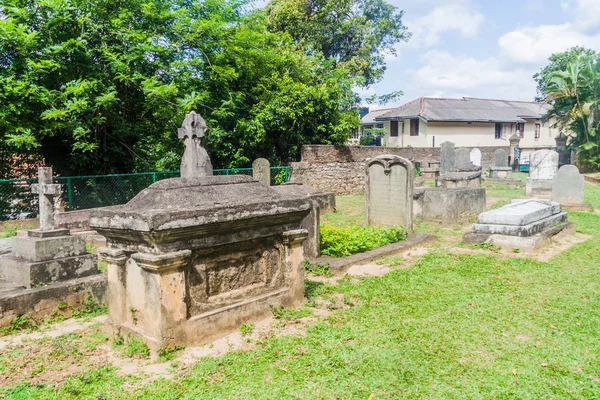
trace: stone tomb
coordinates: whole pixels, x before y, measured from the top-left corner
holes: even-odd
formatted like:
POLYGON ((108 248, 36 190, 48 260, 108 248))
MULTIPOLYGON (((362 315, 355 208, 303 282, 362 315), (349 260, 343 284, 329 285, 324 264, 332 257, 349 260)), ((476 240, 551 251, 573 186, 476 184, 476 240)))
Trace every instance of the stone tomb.
MULTIPOLYGON (((272 306, 296 307, 302 303, 304 296, 303 242, 307 237, 307 231, 300 226, 313 207, 313 199, 278 192, 248 176, 229 176, 203 176, 196 178, 176 178, 159 181, 141 192, 125 205, 96 209, 90 212, 90 226, 107 238, 107 246, 98 251, 108 264, 108 286, 109 324, 118 332, 136 335, 144 339, 153 351, 166 346, 202 344, 236 330, 243 323, 261 318, 269 314, 272 306)), ((196 165, 204 173, 206 163, 196 165)), ((198 171, 185 172, 194 176, 198 171)), ((191 154, 192 159, 202 156, 191 154)))
POLYGON ((526 194, 529 196, 549 198, 551 197, 552 189, 552 182, 558 169, 558 153, 551 150, 539 150, 534 152, 530 156, 530 174, 526 181, 526 194))
POLYGON ((55 229, 53 210, 53 197, 60 194, 60 185, 52 183, 52 168, 39 168, 38 184, 32 185, 32 192, 39 194, 40 220, 40 229, 27 231, 27 236, 18 236, 11 239, 12 252, 0 257, 0 274, 3 279, 24 287, 28 289, 41 286, 85 277, 99 273, 97 266, 97 255, 87 253, 85 239, 78 236, 71 236, 68 229, 55 229))
POLYGON ((505 150, 501 149, 497 149, 494 154, 494 166, 490 167, 492 178, 501 179, 507 179, 511 178, 511 173, 512 169, 508 165, 508 160, 507 155, 505 150))
POLYGON ((484 212, 479 215, 477 223, 473 224, 471 233, 465 235, 464 243, 487 242, 510 249, 519 249, 525 251, 531 251, 543 244, 544 242, 564 229, 572 226, 567 220, 567 213, 563 212, 560 204, 549 200, 533 199, 515 200, 510 204, 495 210, 484 212))
POLYGON ((254 179, 265 184, 266 185, 270 186, 271 184, 270 168, 270 164, 268 160, 263 158, 258 158, 253 162, 252 167, 252 175, 254 179))
POLYGON ((381 155, 367 161, 366 166, 365 202, 366 208, 366 220, 368 225, 404 226, 408 232, 412 231, 413 218, 412 211, 413 202, 414 168, 411 162, 404 158, 393 155, 381 155))
POLYGON ((584 204, 584 177, 579 172, 578 168, 573 165, 563 165, 558 171, 552 183, 552 200, 562 204, 563 208, 566 208, 570 210, 593 210, 593 206, 589 204, 584 204))

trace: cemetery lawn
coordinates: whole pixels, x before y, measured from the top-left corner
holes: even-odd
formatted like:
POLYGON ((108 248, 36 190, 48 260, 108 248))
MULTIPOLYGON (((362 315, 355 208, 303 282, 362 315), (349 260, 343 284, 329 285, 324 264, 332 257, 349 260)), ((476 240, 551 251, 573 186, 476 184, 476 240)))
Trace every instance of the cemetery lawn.
MULTIPOLYGON (((441 236, 440 242, 430 246, 430 251, 411 265, 396 269, 382 277, 344 278, 337 281, 307 281, 307 309, 313 307, 317 300, 325 298, 333 304, 329 314, 308 326, 305 335, 272 336, 259 340, 254 350, 227 353, 222 357, 201 359, 192 369, 177 370, 177 359, 173 360, 174 378, 150 381, 147 376, 121 375, 115 367, 90 368, 61 382, 28 384, 26 377, 20 384, 0 389, 0 398, 23 399, 105 398, 162 399, 184 398, 195 399, 353 399, 416 398, 454 399, 463 398, 600 398, 600 392, 600 235, 600 214, 589 212, 568 215, 579 233, 590 235, 591 239, 573 246, 546 262, 482 249, 468 253, 458 252, 454 228, 438 229, 432 223, 424 227, 441 236)), ((359 220, 361 196, 338 197, 338 210, 346 216, 329 217, 341 224, 359 220)), ((600 186, 586 185, 586 200, 600 210, 600 186)), ((502 201, 523 196, 511 189, 494 188, 502 201)), ((7 353, 0 350, 0 375, 13 369, 6 365, 7 353)))

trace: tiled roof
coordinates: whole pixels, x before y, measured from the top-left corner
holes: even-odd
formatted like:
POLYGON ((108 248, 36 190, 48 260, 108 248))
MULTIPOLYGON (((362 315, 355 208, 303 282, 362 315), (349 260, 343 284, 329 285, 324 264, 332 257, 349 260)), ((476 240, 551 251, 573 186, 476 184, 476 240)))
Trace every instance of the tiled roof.
POLYGON ((375 121, 411 119, 418 117, 427 121, 436 121, 483 122, 525 122, 524 118, 540 118, 545 115, 550 106, 545 103, 488 99, 471 98, 465 97, 461 99, 437 98, 429 98, 421 97, 399 107, 380 114, 375 117, 375 121))

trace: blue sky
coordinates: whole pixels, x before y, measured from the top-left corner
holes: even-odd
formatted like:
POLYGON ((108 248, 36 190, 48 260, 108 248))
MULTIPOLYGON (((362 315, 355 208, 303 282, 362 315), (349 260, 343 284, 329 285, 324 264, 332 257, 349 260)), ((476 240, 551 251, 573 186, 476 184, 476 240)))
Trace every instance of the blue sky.
POLYGON ((365 97, 374 93, 379 95, 402 89, 405 93, 399 104, 421 96, 450 97, 467 96, 519 100, 534 100, 536 84, 531 76, 545 65, 550 54, 578 45, 600 50, 600 0, 505 0, 501 1, 483 0, 387 0, 405 11, 404 22, 413 35, 410 40, 397 46, 398 57, 388 57, 386 75, 381 82, 368 89, 358 91, 365 97))

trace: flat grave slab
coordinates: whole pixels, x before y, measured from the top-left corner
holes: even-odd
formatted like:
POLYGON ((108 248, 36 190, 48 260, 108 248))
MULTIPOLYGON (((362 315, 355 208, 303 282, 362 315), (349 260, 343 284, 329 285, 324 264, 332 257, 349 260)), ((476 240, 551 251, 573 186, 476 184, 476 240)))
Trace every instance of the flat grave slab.
POLYGON ((478 220, 478 224, 508 225, 515 226, 524 226, 535 222, 561 212, 561 205, 555 202, 537 199, 530 199, 515 202, 495 210, 488 211, 480 214, 478 220))

